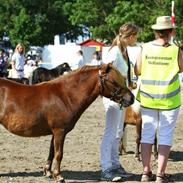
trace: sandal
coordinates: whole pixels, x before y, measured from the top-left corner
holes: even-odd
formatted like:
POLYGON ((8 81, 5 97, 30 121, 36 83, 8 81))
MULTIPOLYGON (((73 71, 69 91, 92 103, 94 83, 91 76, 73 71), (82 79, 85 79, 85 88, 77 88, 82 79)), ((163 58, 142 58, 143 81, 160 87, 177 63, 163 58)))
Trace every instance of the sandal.
POLYGON ((156 175, 156 183, 168 183, 169 182, 169 178, 165 175, 161 175, 160 174, 156 175))
POLYGON ((143 172, 141 178, 141 182, 148 182, 152 181, 152 171, 148 172, 143 172))

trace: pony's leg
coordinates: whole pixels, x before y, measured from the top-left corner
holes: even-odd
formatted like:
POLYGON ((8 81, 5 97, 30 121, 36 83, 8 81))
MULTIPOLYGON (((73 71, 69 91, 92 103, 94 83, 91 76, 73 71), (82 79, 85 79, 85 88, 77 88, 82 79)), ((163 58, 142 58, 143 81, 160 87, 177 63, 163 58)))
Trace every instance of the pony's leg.
POLYGON ((53 133, 54 135, 54 154, 55 166, 53 170, 53 175, 57 182, 58 183, 63 183, 65 182, 63 177, 61 175, 60 167, 63 156, 63 147, 66 134, 66 132, 62 129, 54 129, 53 133))
POLYGON ((126 151, 127 145, 127 129, 126 128, 127 124, 125 122, 124 126, 122 140, 122 146, 123 154, 127 154, 127 149, 126 151))
POLYGON ((49 178, 52 178, 52 174, 51 169, 54 156, 54 137, 52 134, 52 140, 51 138, 49 153, 48 158, 46 164, 44 168, 44 175, 49 178))
POLYGON ((119 147, 119 155, 126 154, 126 147, 125 144, 126 146, 126 141, 127 139, 125 131, 126 123, 124 122, 123 134, 120 140, 119 147))
POLYGON ((137 158, 140 162, 140 146, 141 134, 141 130, 142 120, 140 119, 138 120, 137 118, 136 125, 136 135, 137 133, 136 141, 136 145, 135 158, 137 158))

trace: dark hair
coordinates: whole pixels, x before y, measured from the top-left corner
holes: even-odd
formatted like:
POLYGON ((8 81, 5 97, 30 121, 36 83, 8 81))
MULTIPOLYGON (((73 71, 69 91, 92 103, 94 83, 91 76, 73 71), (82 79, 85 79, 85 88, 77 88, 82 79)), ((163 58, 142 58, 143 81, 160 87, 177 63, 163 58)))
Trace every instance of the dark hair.
POLYGON ((0 50, 0 51, 4 53, 5 53, 5 51, 2 47, 0 50))
POLYGON ((92 54, 95 55, 96 55, 96 60, 101 60, 101 57, 99 52, 97 51, 96 51, 92 54))
POLYGON ((163 38, 167 39, 168 38, 170 33, 172 33, 173 29, 171 28, 172 29, 158 30, 154 30, 156 38, 158 37, 159 38, 163 38))
POLYGON ((83 51, 81 50, 79 50, 78 53, 81 53, 79 54, 83 55, 83 51))

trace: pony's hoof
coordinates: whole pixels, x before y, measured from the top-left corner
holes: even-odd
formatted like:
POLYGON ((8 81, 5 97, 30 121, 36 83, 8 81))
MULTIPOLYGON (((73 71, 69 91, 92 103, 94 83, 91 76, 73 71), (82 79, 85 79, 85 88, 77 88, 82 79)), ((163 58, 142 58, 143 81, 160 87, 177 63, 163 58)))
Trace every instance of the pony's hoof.
POLYGON ((44 172, 44 175, 45 179, 49 180, 53 179, 53 177, 52 173, 48 171, 49 172, 44 172))
POLYGON ((60 179, 62 180, 59 180, 55 183, 66 183, 64 179, 60 179))
POLYGON ((136 160, 140 162, 141 160, 139 155, 135 154, 135 156, 134 156, 136 160))
POLYGON ((47 176, 45 176, 45 179, 48 180, 53 180, 53 176, 51 175, 47 176))

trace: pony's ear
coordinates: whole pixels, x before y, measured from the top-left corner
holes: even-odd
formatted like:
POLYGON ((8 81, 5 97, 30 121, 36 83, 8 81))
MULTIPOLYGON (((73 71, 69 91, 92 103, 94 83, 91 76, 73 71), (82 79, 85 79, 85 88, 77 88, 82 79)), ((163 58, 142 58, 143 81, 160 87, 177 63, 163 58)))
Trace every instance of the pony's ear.
POLYGON ((112 63, 107 63, 109 64, 104 64, 102 65, 102 69, 103 73, 108 73, 112 67, 112 63))
POLYGON ((113 63, 109 63, 107 64, 106 73, 108 73, 112 67, 113 63))
POLYGON ((103 74, 109 73, 109 72, 113 66, 112 67, 112 63, 107 63, 109 64, 102 64, 101 66, 101 70, 103 74))

